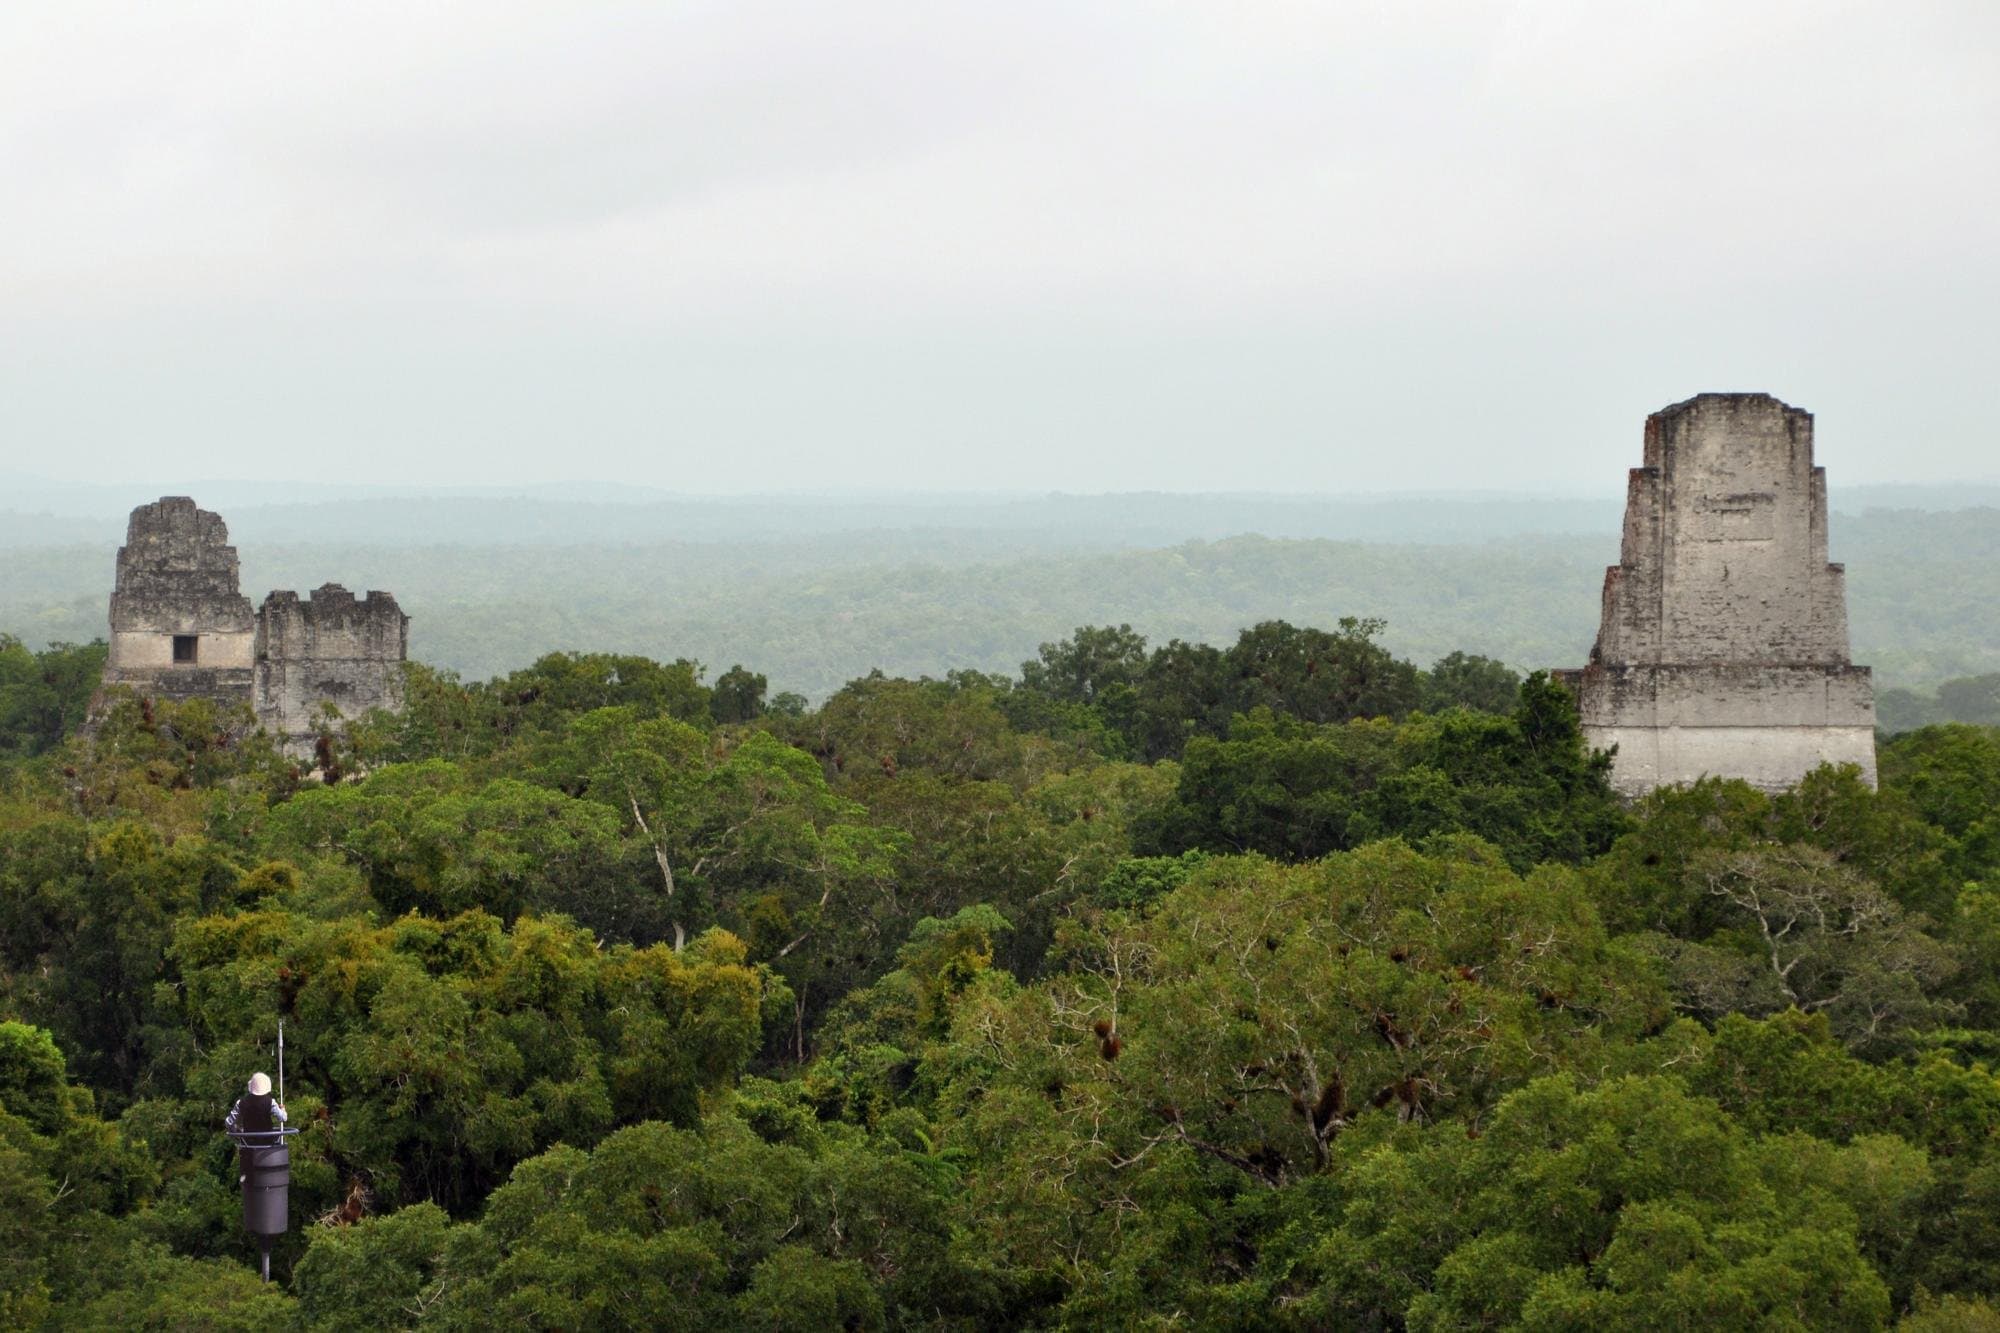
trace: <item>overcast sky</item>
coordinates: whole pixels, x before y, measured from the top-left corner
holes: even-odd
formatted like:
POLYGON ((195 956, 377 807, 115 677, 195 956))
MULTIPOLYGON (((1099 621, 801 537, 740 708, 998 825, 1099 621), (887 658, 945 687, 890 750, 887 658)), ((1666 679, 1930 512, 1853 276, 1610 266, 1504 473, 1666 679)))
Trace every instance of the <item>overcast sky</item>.
POLYGON ((1763 389, 1817 413, 1820 458, 1838 483, 2000 477, 2000 5, 1991 0, 1423 3, 856 0, 805 4, 85 4, 0 7, 0 468, 75 480, 236 478, 444 483, 606 479, 695 491, 870 489, 1621 489, 1647 412, 1702 390, 1763 389))

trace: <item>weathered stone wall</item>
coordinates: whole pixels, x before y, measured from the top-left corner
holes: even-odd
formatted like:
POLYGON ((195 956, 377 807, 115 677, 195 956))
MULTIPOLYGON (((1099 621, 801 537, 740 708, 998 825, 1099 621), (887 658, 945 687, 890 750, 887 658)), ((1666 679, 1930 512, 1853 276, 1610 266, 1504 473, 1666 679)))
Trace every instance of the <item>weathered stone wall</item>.
POLYGON ((1820 763, 1856 763, 1873 782, 1875 770, 1872 689, 1867 667, 1767 663, 1594 665, 1579 674, 1586 735, 1596 748, 1617 747, 1613 783, 1630 795, 1712 774, 1741 778, 1765 790, 1783 790, 1820 763))
POLYGON ((374 709, 400 710, 404 700, 402 667, 407 657, 408 620, 391 594, 370 590, 362 600, 338 584, 327 584, 302 600, 293 592, 272 592, 260 609, 257 622, 255 706, 267 730, 293 752, 309 751, 318 735, 321 710, 328 705, 350 720, 374 709))
POLYGON ((186 497, 167 497, 132 511, 125 545, 118 551, 114 589, 110 603, 110 646, 103 684, 128 686, 143 693, 177 700, 204 697, 226 704, 250 702, 256 626, 249 602, 238 589, 238 557, 221 518, 186 497), (181 640, 191 657, 176 661, 176 639, 181 640))
POLYGON ((1867 668, 1849 666, 1843 567, 1828 562, 1824 471, 1812 463, 1812 416, 1763 394, 1705 394, 1652 415, 1646 425, 1644 466, 1631 470, 1620 563, 1605 574, 1600 633, 1587 669, 1563 674, 1577 693, 1586 735, 1598 747, 1618 746, 1613 782, 1628 795, 1710 774, 1743 778, 1765 789, 1783 789, 1821 762, 1856 762, 1872 784, 1875 777, 1872 682, 1867 668))

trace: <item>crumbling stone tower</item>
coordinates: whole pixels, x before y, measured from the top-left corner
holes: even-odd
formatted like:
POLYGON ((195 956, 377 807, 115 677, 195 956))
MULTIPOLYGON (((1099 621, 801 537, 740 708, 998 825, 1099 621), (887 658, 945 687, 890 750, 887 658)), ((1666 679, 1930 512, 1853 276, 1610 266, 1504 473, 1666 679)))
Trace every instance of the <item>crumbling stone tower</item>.
POLYGON ((254 707, 266 730, 294 749, 310 749, 320 732, 319 714, 329 704, 344 717, 358 717, 374 708, 400 712, 405 700, 401 665, 407 658, 408 620, 391 594, 372 590, 361 600, 339 584, 326 584, 303 600, 294 591, 272 591, 260 609, 257 623, 254 707))
POLYGON ((1765 790, 1783 790, 1822 762, 1858 764, 1871 786, 1876 778, 1871 671, 1850 664, 1842 565, 1828 563, 1825 472, 1813 464, 1812 415, 1764 394, 1704 394, 1654 413, 1646 422, 1643 466, 1630 471, 1620 564, 1606 570, 1601 625, 1588 668, 1562 673, 1576 694, 1586 739, 1597 748, 1616 746, 1612 784, 1628 796, 1710 775, 1741 778, 1765 790))
POLYGON ((255 658, 255 622, 250 603, 239 591, 239 560, 222 519, 186 497, 167 497, 132 511, 125 545, 118 551, 115 584, 110 606, 110 645, 103 683, 129 686, 141 693, 178 701, 202 696, 230 703, 249 702, 255 658))
POLYGON ((348 719, 378 708, 399 712, 404 703, 403 664, 407 658, 408 620, 389 593, 371 591, 361 600, 337 584, 326 584, 302 601, 294 591, 272 592, 255 615, 239 588, 239 562, 222 519, 186 497, 168 497, 132 511, 126 545, 120 549, 110 612, 112 641, 102 684, 175 701, 204 697, 226 706, 250 705, 260 723, 285 750, 301 758, 312 754, 326 708, 348 719))

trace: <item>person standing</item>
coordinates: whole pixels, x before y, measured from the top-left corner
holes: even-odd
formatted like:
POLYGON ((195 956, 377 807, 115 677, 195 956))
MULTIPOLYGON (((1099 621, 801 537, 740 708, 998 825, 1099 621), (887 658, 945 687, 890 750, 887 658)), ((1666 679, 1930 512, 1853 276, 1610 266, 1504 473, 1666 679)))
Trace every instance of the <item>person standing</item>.
POLYGON ((260 1070, 249 1078, 246 1093, 235 1102, 225 1120, 225 1130, 239 1148, 239 1183, 243 1188, 245 1226, 258 1237, 262 1278, 269 1282, 271 1237, 287 1230, 289 1171, 289 1154, 282 1138, 287 1114, 284 1106, 271 1095, 271 1079, 260 1070))
POLYGON ((225 1120, 225 1129, 241 1147, 263 1146, 279 1142, 276 1132, 284 1127, 287 1117, 286 1109, 271 1094, 271 1079, 261 1071, 253 1074, 248 1081, 246 1093, 236 1101, 225 1120))

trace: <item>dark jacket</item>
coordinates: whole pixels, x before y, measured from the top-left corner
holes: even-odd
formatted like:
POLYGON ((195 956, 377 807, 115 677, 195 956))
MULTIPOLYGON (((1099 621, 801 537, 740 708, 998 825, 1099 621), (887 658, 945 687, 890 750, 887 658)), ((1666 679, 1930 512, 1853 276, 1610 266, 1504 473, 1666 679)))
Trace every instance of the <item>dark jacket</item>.
POLYGON ((230 1118, 222 1122, 222 1126, 230 1132, 245 1135, 278 1128, 278 1100, 269 1093, 244 1093, 230 1109, 230 1118))
POLYGON ((233 1135, 246 1137, 250 1143, 274 1143, 279 1141, 272 1132, 282 1126, 284 1117, 278 1112, 274 1097, 269 1094, 246 1094, 235 1103, 225 1121, 225 1129, 233 1135))

